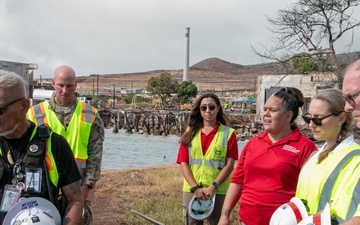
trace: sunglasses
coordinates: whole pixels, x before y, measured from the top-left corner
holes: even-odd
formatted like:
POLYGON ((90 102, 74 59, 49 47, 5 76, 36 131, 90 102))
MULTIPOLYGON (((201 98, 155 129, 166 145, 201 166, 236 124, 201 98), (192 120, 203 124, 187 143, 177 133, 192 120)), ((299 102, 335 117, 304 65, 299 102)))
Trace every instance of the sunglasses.
POLYGON ((215 105, 211 104, 207 105, 201 105, 200 108, 201 111, 206 111, 207 109, 208 107, 209 109, 209 110, 213 111, 216 107, 215 105))
POLYGON ((360 91, 357 92, 351 95, 344 96, 346 101, 350 104, 353 105, 355 104, 355 98, 360 95, 360 91))
POLYGON ((8 107, 19 101, 23 100, 25 98, 21 98, 17 99, 3 106, 0 106, 0 115, 2 115, 6 112, 7 108, 8 107))
POLYGON ((316 126, 321 126, 322 124, 322 120, 329 117, 333 115, 334 114, 330 114, 328 115, 327 115, 323 117, 314 117, 312 118, 308 116, 304 115, 302 115, 302 117, 305 122, 305 123, 309 124, 311 120, 316 126))

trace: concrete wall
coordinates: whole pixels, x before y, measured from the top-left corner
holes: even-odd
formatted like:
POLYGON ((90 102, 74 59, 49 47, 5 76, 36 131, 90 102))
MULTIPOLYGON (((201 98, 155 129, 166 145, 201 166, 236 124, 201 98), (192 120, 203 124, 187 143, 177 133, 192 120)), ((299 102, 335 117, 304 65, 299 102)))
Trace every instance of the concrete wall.
MULTIPOLYGON (((312 96, 316 94, 318 90, 329 84, 329 81, 334 78, 332 75, 314 74, 298 74, 294 75, 264 75, 258 76, 257 87, 257 102, 256 109, 257 115, 256 120, 260 122, 262 110, 266 99, 266 89, 269 89, 279 87, 293 87, 297 88, 302 91, 305 99, 305 104, 309 102, 312 96)), ((305 105, 305 109, 308 107, 305 105)))

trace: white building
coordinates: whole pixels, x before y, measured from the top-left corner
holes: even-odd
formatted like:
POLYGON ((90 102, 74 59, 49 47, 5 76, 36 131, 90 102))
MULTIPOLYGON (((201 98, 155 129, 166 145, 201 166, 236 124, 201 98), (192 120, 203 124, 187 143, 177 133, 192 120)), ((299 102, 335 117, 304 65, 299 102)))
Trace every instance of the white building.
POLYGON ((258 76, 257 87, 257 101, 256 106, 257 118, 258 122, 261 118, 261 113, 266 100, 274 93, 278 91, 281 87, 293 87, 297 88, 303 92, 304 98, 304 104, 303 111, 307 111, 311 99, 320 89, 328 88, 331 81, 335 79, 335 75, 331 74, 324 74, 314 73, 312 74, 307 74, 285 75, 264 75, 258 76))

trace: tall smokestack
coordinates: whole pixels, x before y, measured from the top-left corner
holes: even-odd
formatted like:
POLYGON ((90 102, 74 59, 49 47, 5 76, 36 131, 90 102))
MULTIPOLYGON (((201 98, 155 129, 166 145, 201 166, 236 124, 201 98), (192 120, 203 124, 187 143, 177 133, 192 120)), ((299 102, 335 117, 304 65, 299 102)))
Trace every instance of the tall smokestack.
POLYGON ((188 81, 189 77, 189 44, 190 32, 190 28, 188 27, 186 28, 185 29, 185 49, 184 60, 183 77, 183 81, 188 81))

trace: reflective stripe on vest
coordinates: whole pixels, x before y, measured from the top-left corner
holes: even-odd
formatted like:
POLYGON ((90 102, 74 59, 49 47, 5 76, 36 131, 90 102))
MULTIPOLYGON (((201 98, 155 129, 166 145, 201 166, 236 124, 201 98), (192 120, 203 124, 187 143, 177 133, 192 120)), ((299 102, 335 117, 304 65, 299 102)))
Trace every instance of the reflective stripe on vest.
POLYGON ((54 111, 49 108, 49 103, 46 101, 34 106, 30 109, 28 114, 28 118, 37 124, 48 124, 51 129, 65 138, 68 142, 72 150, 78 167, 82 168, 86 168, 86 162, 88 157, 87 152, 89 139, 92 125, 95 120, 95 114, 98 112, 95 108, 81 101, 78 101, 74 112, 69 124, 67 128, 64 127, 57 117, 54 111))
POLYGON ((32 122, 35 122, 37 125, 48 124, 48 122, 46 116, 44 106, 45 108, 45 104, 43 104, 39 103, 41 104, 35 105, 35 106, 30 108, 31 111, 30 111, 35 120, 32 122))
POLYGON ((335 184, 335 182, 341 170, 346 163, 353 157, 360 154, 360 150, 355 150, 350 152, 345 156, 343 158, 336 166, 325 182, 323 186, 319 201, 318 209, 322 209, 325 207, 326 203, 330 203, 331 196, 333 188, 335 184))
POLYGON ((345 220, 340 219, 342 218, 337 218, 338 222, 342 223, 342 222, 350 220, 355 214, 357 210, 359 202, 360 196, 360 179, 358 179, 358 180, 353 191, 353 195, 352 200, 349 207, 347 215, 345 220))

